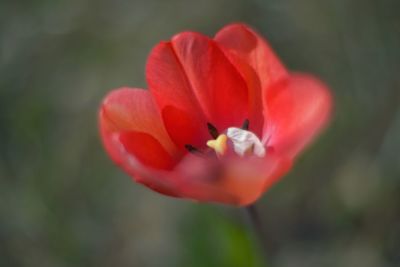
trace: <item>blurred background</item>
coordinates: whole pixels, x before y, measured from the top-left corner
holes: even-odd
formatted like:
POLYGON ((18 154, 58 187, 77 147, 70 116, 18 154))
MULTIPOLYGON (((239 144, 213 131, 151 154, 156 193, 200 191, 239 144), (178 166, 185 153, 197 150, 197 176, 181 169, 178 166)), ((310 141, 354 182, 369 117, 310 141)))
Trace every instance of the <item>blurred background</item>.
POLYGON ((346 266, 381 267, 400 266, 400 0, 254 0, 242 1, 220 0, 191 1, 187 0, 109 1, 85 0, 41 0, 23 1, 1 0, 0 5, 0 266, 52 267, 87 266, 146 266, 241 267, 263 266, 282 267, 346 266), (134 183, 108 159, 100 143, 97 130, 97 108, 103 96, 111 89, 125 85, 145 88, 144 67, 148 53, 155 44, 183 30, 194 30, 213 36, 225 23, 245 21, 265 36, 290 69, 315 73, 330 85, 335 94, 336 106, 335 116, 330 127, 299 159, 291 173, 269 191, 257 205, 261 215, 269 246, 268 255, 265 260, 254 236, 250 233, 239 209, 167 198, 134 183))

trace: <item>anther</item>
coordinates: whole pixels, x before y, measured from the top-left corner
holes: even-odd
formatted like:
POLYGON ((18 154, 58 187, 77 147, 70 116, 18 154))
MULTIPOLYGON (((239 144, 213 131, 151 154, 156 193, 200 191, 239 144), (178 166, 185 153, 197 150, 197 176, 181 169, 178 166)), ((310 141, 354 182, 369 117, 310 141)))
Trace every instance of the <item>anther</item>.
POLYGON ((247 119, 245 119, 241 127, 241 129, 246 130, 250 129, 249 128, 249 120, 247 119))
POLYGON ((224 134, 220 134, 215 140, 211 140, 207 141, 207 146, 211 148, 220 156, 224 155, 227 149, 227 143, 228 137, 224 134))
POLYGON ((214 139, 218 138, 219 134, 219 133, 215 126, 210 123, 207 123, 208 130, 210 134, 214 139))
POLYGON ((188 151, 189 152, 193 154, 202 154, 204 153, 197 148, 189 144, 185 144, 185 147, 188 151))

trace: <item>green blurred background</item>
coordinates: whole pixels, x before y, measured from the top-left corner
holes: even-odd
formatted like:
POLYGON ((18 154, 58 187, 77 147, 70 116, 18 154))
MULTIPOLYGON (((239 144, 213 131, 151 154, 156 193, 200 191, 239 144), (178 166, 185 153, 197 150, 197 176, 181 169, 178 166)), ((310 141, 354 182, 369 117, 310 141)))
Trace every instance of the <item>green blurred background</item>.
POLYGON ((81 266, 116 266, 241 267, 264 266, 281 267, 348 266, 379 267, 400 266, 400 0, 255 0, 243 1, 221 0, 186 1, 182 0, 114 1, 80 0, 61 1, 57 0, 14 1, 1 0, 0 5, 0 266, 58 267, 81 266), (268 256, 265 261, 253 235, 249 234, 240 210, 218 205, 201 204, 164 197, 131 182, 130 178, 112 164, 100 144, 97 129, 97 108, 102 98, 110 89, 125 85, 145 88, 144 67, 149 50, 158 42, 178 32, 189 29, 212 35, 225 24, 243 20, 267 37, 288 68, 315 73, 331 86, 336 98, 335 117, 329 129, 299 159, 292 172, 266 194, 258 204, 269 245, 268 256))

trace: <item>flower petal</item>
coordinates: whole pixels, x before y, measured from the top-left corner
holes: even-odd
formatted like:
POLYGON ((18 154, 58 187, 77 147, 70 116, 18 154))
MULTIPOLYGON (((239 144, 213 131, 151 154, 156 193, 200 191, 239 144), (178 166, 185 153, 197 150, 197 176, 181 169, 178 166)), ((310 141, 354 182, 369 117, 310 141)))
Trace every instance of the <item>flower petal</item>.
POLYGON ((209 137, 206 126, 207 121, 201 108, 192 90, 184 69, 178 59, 170 42, 161 42, 151 52, 146 65, 146 76, 150 91, 154 97, 161 112, 165 127, 174 143, 183 150, 185 144, 193 144, 204 143, 209 137))
POLYGON ((175 148, 163 126, 159 113, 149 92, 142 89, 134 89, 125 87, 111 91, 105 98, 102 104, 101 111, 101 121, 106 129, 110 131, 136 131, 150 134, 162 144, 165 149, 171 153, 175 152, 175 148))
POLYGON ((249 65, 253 67, 259 77, 262 90, 267 90, 268 86, 284 78, 288 75, 287 71, 266 41, 257 33, 245 24, 232 24, 223 28, 216 34, 215 39, 217 43, 232 53, 246 61, 249 65))
POLYGON ((118 133, 109 135, 110 138, 104 139, 107 147, 111 147, 111 151, 118 157, 120 166, 138 182, 148 187, 153 190, 166 195, 207 202, 215 202, 238 206, 242 206, 250 204, 255 201, 289 169, 287 162, 282 161, 282 157, 277 157, 268 152, 266 157, 262 159, 256 158, 249 160, 242 158, 225 159, 221 161, 213 157, 209 158, 188 154, 178 163, 171 170, 169 163, 168 155, 162 153, 165 157, 160 158, 156 156, 161 149, 154 139, 149 138, 145 141, 147 148, 149 144, 153 152, 148 155, 144 155, 136 150, 141 148, 140 143, 132 144, 136 138, 129 134, 121 139, 118 133), (149 168, 149 164, 155 167, 158 165, 164 165, 165 169, 157 168, 149 168), (136 155, 138 154, 145 157, 140 159, 136 155), (147 163, 146 167, 143 163, 147 163))
POLYGON ((135 156, 137 160, 146 166, 157 169, 171 169, 175 165, 175 161, 171 156, 162 146, 159 141, 149 134, 139 132, 132 131, 128 132, 123 132, 119 134, 119 139, 125 150, 128 153, 135 156))
POLYGON ((244 120, 248 118, 248 90, 245 82, 239 73, 226 57, 214 41, 203 35, 191 32, 184 32, 173 37, 172 41, 172 45, 177 56, 184 70, 192 90, 208 121, 213 124, 222 131, 231 126, 240 126, 244 120))
POLYGON ((123 135, 117 132, 113 133, 106 132, 102 129, 103 142, 107 150, 115 162, 137 182, 142 184, 157 192, 170 196, 178 197, 179 195, 175 182, 167 177, 162 177, 167 173, 173 173, 169 170, 176 164, 165 151, 158 141, 148 134, 138 133, 126 133, 123 135), (145 150, 145 148, 151 148, 151 150, 145 150), (139 146, 143 144, 146 146, 139 146))
POLYGON ((159 114, 149 92, 141 89, 136 89, 123 88, 112 91, 104 100, 99 114, 101 135, 102 135, 104 145, 114 161, 118 164, 122 164, 125 160, 121 150, 123 149, 134 157, 146 166, 153 168, 169 169, 173 164, 174 158, 178 156, 176 149, 163 127, 159 114))
POLYGON ((274 86, 269 90, 266 99, 269 117, 269 121, 266 125, 265 136, 269 138, 268 143, 277 153, 293 157, 299 153, 315 136, 325 125, 329 119, 332 103, 331 96, 326 86, 316 78, 305 74, 292 74, 289 79, 274 86))
POLYGON ((204 163, 192 162, 188 159, 185 164, 181 164, 176 168, 183 174, 180 179, 176 180, 180 186, 181 196, 187 198, 203 201, 212 202, 219 202, 238 206, 242 206, 250 204, 257 200, 266 190, 288 171, 290 166, 287 161, 281 157, 277 157, 273 154, 268 154, 263 158, 254 157, 246 158, 240 157, 226 158, 219 162, 205 161, 204 163))
POLYGON ((173 106, 166 106, 162 111, 162 116, 164 124, 169 134, 176 145, 180 148, 186 150, 185 145, 189 144, 200 148, 210 139, 209 134, 206 129, 206 124, 200 124, 195 120, 190 115, 183 111, 173 106))

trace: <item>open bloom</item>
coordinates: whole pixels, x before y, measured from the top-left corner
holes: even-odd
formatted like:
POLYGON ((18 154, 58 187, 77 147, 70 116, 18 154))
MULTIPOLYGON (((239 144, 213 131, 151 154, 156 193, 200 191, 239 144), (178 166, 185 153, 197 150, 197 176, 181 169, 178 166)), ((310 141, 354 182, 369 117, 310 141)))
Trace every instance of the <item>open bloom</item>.
POLYGON ((176 35, 169 41, 159 43, 151 52, 146 67, 146 74, 149 90, 123 87, 112 91, 106 96, 101 106, 99 117, 102 140, 110 157, 138 182, 156 191, 166 195, 203 201, 209 201, 237 205, 246 205, 255 201, 275 182, 289 170, 294 159, 325 125, 329 117, 331 106, 331 96, 325 85, 310 75, 290 72, 283 66, 266 41, 245 24, 231 24, 219 31, 213 39, 194 32, 183 32, 176 35))

